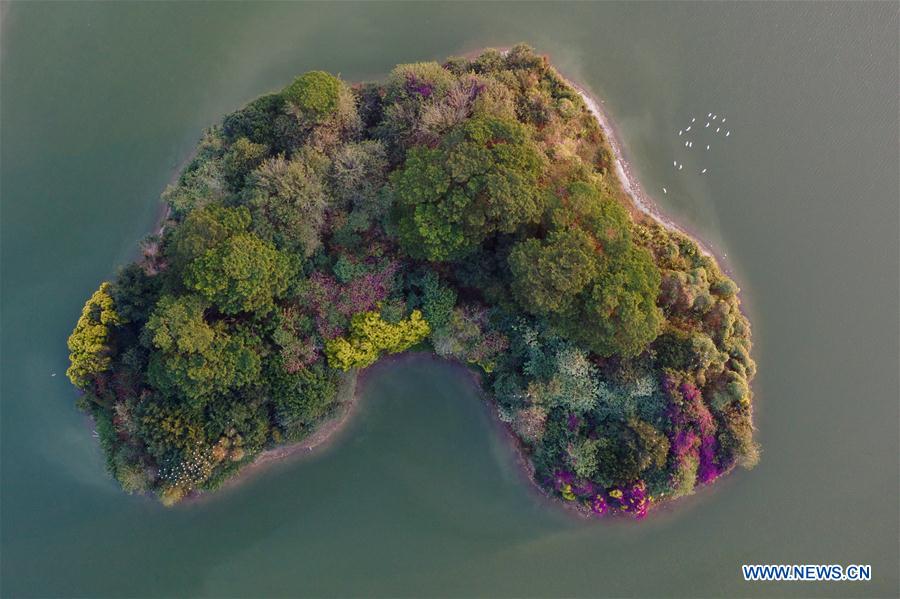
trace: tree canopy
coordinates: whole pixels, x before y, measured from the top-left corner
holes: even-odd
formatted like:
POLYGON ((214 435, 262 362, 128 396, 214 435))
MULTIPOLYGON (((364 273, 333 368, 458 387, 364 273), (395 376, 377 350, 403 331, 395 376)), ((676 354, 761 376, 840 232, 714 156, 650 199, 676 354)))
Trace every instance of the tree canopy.
POLYGON ((395 190, 399 215, 399 239, 403 247, 412 257, 434 261, 443 261, 461 258, 475 249, 489 236, 495 233, 512 233, 521 225, 537 221, 542 214, 543 196, 538 186, 543 160, 526 127, 514 121, 494 118, 474 118, 457 127, 446 136, 438 148, 416 147, 410 151, 404 164, 391 178, 395 190))
POLYGON ((712 482, 735 466, 751 467, 759 457, 753 434, 751 381, 755 373, 749 322, 741 312, 737 287, 691 239, 661 225, 631 205, 614 172, 612 148, 579 94, 542 57, 523 45, 466 59, 399 65, 385 82, 349 86, 334 75, 315 70, 300 76, 279 93, 263 95, 204 132, 195 157, 162 196, 169 209, 160 234, 147 238, 141 257, 89 297, 69 339, 69 377, 84 393, 78 404, 93 416, 109 470, 128 493, 154 493, 168 506, 193 493, 215 489, 266 449, 303 438, 347 412, 355 397, 356 373, 385 355, 421 348, 468 365, 480 376, 498 416, 517 437, 537 485, 594 515, 620 511, 642 517, 652 505, 712 482))

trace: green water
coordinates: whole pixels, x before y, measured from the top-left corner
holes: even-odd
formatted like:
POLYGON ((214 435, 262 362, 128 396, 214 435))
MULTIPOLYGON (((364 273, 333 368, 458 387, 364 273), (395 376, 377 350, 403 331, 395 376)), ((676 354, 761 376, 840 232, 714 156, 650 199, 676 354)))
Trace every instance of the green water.
POLYGON ((2 195, 2 465, 0 595, 17 596, 523 595, 527 596, 898 595, 898 313, 898 7, 896 3, 451 4, 29 3, 2 4, 0 191, 2 195), (149 500, 122 495, 104 471, 103 459, 65 378, 65 340, 87 294, 131 257, 156 218, 158 194, 205 127, 262 92, 280 87, 295 74, 314 67, 339 72, 348 80, 381 78, 397 62, 431 59, 526 40, 606 101, 640 180, 668 213, 727 255, 754 325, 759 437, 764 449, 762 463, 641 522, 580 523, 532 495, 469 380, 458 368, 420 356, 375 368, 348 431, 323 453, 271 468, 212 500, 168 510, 149 500), (745 584, 738 568, 744 563, 871 563, 874 580, 866 584, 745 584), (710 111, 726 113, 733 132, 728 146, 709 155, 705 177, 671 169, 685 117, 710 111))

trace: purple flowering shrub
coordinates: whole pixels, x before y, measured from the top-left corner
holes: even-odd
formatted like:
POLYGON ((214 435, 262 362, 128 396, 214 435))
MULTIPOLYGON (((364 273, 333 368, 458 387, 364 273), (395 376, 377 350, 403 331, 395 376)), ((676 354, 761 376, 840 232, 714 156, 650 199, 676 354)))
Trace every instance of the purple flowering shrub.
POLYGON ((569 501, 578 501, 593 514, 599 516, 618 513, 629 515, 637 519, 643 519, 647 514, 652 501, 647 492, 647 487, 644 481, 640 480, 628 485, 616 486, 604 489, 589 480, 580 479, 572 471, 558 470, 552 478, 552 486, 563 498, 569 501))
POLYGON ((334 277, 318 271, 314 272, 304 284, 299 303, 307 314, 311 315, 318 333, 324 339, 332 339, 346 333, 350 319, 354 314, 374 310, 379 303, 387 299, 394 285, 394 277, 400 268, 398 262, 390 262, 378 270, 367 272, 343 284, 334 277))
POLYGON ((679 384, 671 377, 667 375, 663 384, 671 399, 668 416, 672 426, 670 437, 670 450, 678 479, 676 487, 682 493, 693 488, 693 482, 686 479, 691 472, 696 472, 696 482, 702 484, 710 484, 728 468, 720 464, 717 455, 718 450, 717 427, 714 417, 705 403, 699 389, 690 382, 684 381, 679 384))

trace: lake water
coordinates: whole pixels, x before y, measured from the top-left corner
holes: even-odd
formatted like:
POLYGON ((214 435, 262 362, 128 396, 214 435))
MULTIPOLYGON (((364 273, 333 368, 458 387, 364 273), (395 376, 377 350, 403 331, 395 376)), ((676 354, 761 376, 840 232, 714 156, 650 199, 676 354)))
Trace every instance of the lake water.
POLYGON ((19 596, 515 595, 519 596, 898 595, 898 360, 898 242, 898 7, 897 3, 505 4, 303 4, 33 3, 0 5, 2 20, 2 173, 2 475, 0 595, 19 596), (274 466, 210 500, 169 510, 117 490, 66 379, 66 339, 87 295, 131 257, 156 218, 158 194, 208 124, 306 69, 328 69, 350 80, 382 78, 395 63, 432 59, 520 41, 531 43, 601 98, 616 124, 638 177, 667 213, 727 256, 754 327, 760 464, 641 522, 579 522, 531 493, 470 380, 457 367, 419 356, 375 367, 347 432, 322 453, 274 466), (743 583, 741 563, 871 563, 874 581, 865 584, 743 583), (691 114, 726 114, 733 135, 703 159, 704 177, 676 134, 691 114), (677 173, 670 164, 680 155, 688 167, 677 173))

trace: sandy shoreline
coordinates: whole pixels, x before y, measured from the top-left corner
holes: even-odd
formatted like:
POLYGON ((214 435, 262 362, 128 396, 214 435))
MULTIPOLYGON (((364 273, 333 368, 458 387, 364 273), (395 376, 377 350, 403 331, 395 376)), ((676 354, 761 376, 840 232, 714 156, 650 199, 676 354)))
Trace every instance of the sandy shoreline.
POLYGON ((664 215, 646 193, 638 180, 632 173, 632 169, 625 156, 622 145, 611 121, 594 97, 582 87, 566 77, 566 82, 577 91, 585 103, 590 113, 595 117, 611 148, 615 159, 616 173, 623 190, 630 198, 636 209, 659 223, 666 228, 686 236, 696 243, 702 253, 716 261, 715 255, 712 251, 704 242, 664 215))

